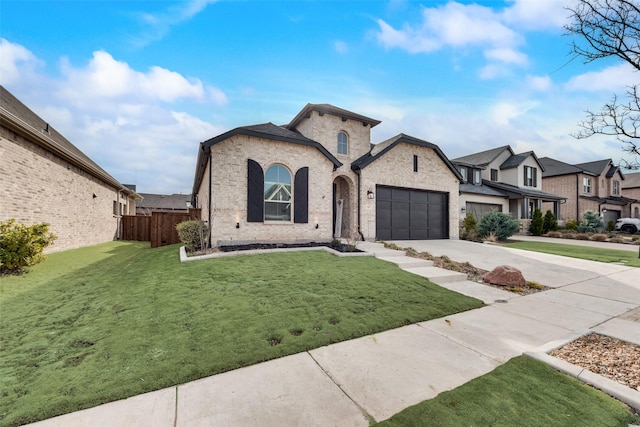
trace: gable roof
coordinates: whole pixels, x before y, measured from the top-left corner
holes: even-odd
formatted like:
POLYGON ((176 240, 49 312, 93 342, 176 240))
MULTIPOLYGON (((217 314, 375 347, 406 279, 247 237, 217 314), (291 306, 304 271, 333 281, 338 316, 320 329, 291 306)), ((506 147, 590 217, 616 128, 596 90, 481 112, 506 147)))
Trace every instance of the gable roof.
POLYGON ((507 150, 511 153, 512 157, 515 154, 509 145, 504 146, 480 152, 457 158, 452 160, 452 162, 457 163, 463 164, 471 166, 481 166, 485 167, 499 156, 503 152, 507 150))
POLYGON ((176 194, 168 195, 144 193, 139 193, 144 199, 136 204, 136 208, 160 209, 169 210, 186 210, 191 201, 191 194, 184 195, 182 194, 176 194))
POLYGON ((462 177, 460 173, 437 145, 420 139, 403 134, 400 134, 380 144, 384 144, 383 148, 376 150, 377 144, 373 146, 371 150, 367 153, 354 161, 351 166, 351 170, 360 170, 377 160, 396 146, 401 143, 405 143, 433 149, 438 156, 460 181, 462 177))
POLYGON ((362 122, 365 125, 369 124, 372 128, 381 123, 380 121, 346 110, 334 106, 329 104, 314 104, 308 103, 294 118, 287 126, 288 129, 295 129, 298 124, 304 119, 310 117, 312 111, 316 111, 321 115, 328 114, 340 117, 344 122, 348 119, 362 122))
POLYGON ((575 164, 575 166, 585 171, 587 171, 599 176, 607 169, 612 162, 611 159, 605 159, 603 160, 599 160, 585 163, 575 164))
POLYGON ((323 146, 319 143, 304 136, 298 132, 269 122, 261 124, 239 127, 200 143, 200 147, 196 167, 196 172, 194 181, 193 194, 198 192, 209 157, 206 153, 211 147, 236 135, 243 135, 257 137, 270 140, 285 142, 307 146, 315 148, 323 154, 328 159, 332 162, 335 168, 342 166, 342 163, 323 146))
POLYGON ((544 167, 539 160, 533 151, 522 153, 513 155, 503 162, 499 169, 506 169, 515 168, 519 166, 529 157, 533 157, 540 167, 544 173, 544 167))
POLYGON ((139 200, 140 195, 120 183, 63 136, 1 85, 0 86, 0 116, 3 125, 26 136, 31 141, 60 157, 84 171, 121 191, 134 197, 139 200))
POLYGON ((545 169, 543 172, 542 177, 549 177, 581 173, 582 169, 578 168, 577 166, 571 165, 561 161, 547 157, 543 157, 539 159, 541 164, 543 165, 545 169))

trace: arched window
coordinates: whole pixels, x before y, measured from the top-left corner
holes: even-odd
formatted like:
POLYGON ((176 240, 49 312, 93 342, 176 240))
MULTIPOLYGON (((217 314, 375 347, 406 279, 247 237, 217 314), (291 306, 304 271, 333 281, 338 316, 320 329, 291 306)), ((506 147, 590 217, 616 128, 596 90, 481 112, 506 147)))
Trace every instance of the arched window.
POLYGON ((348 153, 348 138, 346 133, 344 132, 340 132, 338 133, 337 144, 337 150, 338 154, 347 155, 348 153))
POLYGON ((282 165, 276 164, 268 168, 264 177, 264 221, 291 221, 292 185, 291 173, 282 165))

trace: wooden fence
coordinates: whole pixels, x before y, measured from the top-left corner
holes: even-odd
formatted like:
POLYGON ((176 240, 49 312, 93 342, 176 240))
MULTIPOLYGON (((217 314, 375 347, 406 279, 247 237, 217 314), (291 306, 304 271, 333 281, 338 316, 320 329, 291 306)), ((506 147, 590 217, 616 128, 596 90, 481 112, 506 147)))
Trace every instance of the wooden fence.
POLYGON ((183 212, 152 212, 152 216, 122 216, 122 240, 150 241, 152 248, 179 243, 180 241, 176 229, 176 225, 184 221, 192 219, 200 219, 201 209, 189 209, 189 213, 183 212))

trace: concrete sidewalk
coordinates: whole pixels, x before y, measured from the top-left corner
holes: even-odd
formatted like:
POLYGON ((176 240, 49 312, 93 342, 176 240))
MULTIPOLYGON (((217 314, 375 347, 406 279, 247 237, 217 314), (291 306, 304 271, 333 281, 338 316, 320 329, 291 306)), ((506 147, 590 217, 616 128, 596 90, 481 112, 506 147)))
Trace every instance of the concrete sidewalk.
MULTIPOLYGON (((527 352, 540 353, 540 348, 559 345, 591 330, 640 344, 640 286, 640 270, 617 265, 604 264, 463 241, 426 241, 394 242, 400 246, 447 256, 457 261, 469 261, 475 266, 489 270, 500 264, 509 264, 522 270, 526 279, 536 281, 553 289, 524 297, 467 280, 459 274, 435 268, 428 262, 405 257, 402 252, 385 249, 379 244, 362 242, 359 248, 373 253, 379 258, 461 293, 482 299, 488 305, 482 308, 335 344, 120 401, 42 421, 34 426, 288 426, 368 426, 370 419, 381 421, 410 406, 436 396, 443 391, 452 389, 488 372, 513 357, 527 352)), ((640 410, 640 393, 627 388, 630 403, 640 410)))

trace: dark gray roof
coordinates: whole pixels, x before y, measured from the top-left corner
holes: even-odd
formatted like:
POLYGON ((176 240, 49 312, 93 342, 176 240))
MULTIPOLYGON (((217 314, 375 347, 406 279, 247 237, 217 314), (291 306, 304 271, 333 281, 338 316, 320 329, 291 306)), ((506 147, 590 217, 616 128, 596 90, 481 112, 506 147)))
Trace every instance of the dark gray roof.
POLYGON ((543 157, 538 160, 544 167, 543 177, 549 177, 581 173, 583 169, 581 169, 576 166, 568 164, 558 160, 547 157, 543 157))
POLYGON ((358 170, 362 169, 381 157, 400 143, 405 143, 433 149, 439 157, 460 181, 463 178, 458 170, 445 155, 438 146, 432 143, 413 137, 404 134, 400 134, 386 141, 385 140, 386 147, 379 151, 373 154, 375 148, 375 144, 369 152, 354 161, 351 166, 351 170, 358 170))
POLYGON ((144 199, 136 203, 136 207, 152 209, 175 210, 186 210, 188 207, 187 203, 191 203, 191 194, 185 195, 181 194, 163 195, 159 194, 141 193, 140 194, 144 199))
POLYGON ((566 198, 547 193, 530 188, 520 187, 508 184, 498 182, 483 180, 483 184, 505 192, 510 198, 530 197, 544 200, 545 201, 553 201, 566 200, 566 198))
POLYGON ((314 104, 308 103, 294 118, 287 127, 290 129, 295 129, 298 124, 305 118, 309 118, 312 111, 316 111, 321 114, 331 114, 340 117, 344 120, 349 119, 362 122, 364 124, 369 124, 372 128, 382 122, 341 108, 339 108, 329 104, 314 104))
POLYGON ((515 154, 510 157, 506 160, 500 165, 500 169, 506 169, 515 168, 517 167, 528 158, 530 154, 533 154, 533 152, 529 152, 527 153, 519 154, 515 154))
POLYGON ((508 198, 508 195, 504 192, 486 185, 476 185, 468 183, 464 183, 460 185, 459 190, 462 193, 469 193, 481 195, 502 197, 504 198, 508 198))
POLYGON ((323 146, 319 143, 311 139, 307 138, 298 132, 274 124, 269 122, 261 124, 239 127, 200 143, 194 181, 193 194, 198 192, 209 157, 207 153, 212 146, 218 143, 226 140, 236 135, 244 135, 257 137, 265 139, 286 142, 303 145, 316 148, 319 151, 328 159, 332 162, 335 168, 342 166, 342 163, 323 146))
POLYGON ((21 132, 28 132, 32 135, 29 139, 94 176, 118 189, 124 190, 136 198, 137 194, 120 183, 69 141, 52 126, 46 122, 31 110, 0 84, 0 109, 3 126, 13 126, 21 132))
POLYGON ((585 171, 587 171, 599 176, 607 169, 612 162, 611 159, 605 159, 603 160, 594 161, 585 163, 575 164, 575 166, 585 171))
POLYGON ((504 146, 472 154, 451 160, 456 163, 462 163, 467 165, 480 166, 486 166, 494 160, 503 152, 507 150, 513 155, 515 154, 509 145, 504 146))

